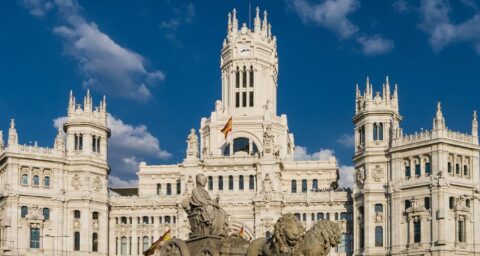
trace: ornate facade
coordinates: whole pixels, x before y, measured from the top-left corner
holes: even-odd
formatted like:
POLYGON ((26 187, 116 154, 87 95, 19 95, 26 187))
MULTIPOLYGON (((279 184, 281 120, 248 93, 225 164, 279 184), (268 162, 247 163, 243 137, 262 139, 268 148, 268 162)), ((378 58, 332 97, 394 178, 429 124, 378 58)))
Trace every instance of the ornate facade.
POLYGON ((463 134, 447 129, 439 104, 432 130, 404 136, 400 124, 402 118, 399 113, 397 87, 391 95, 388 79, 381 93, 375 93, 368 79, 364 95, 357 89, 354 121, 355 127, 355 184, 352 191, 336 188, 338 177, 337 159, 303 161, 294 159, 294 136, 289 130, 286 114, 277 115, 278 60, 276 44, 266 12, 262 16, 257 8, 252 28, 239 24, 234 10, 228 16, 227 34, 221 53, 222 99, 217 101, 209 117, 201 119, 199 131, 192 129, 187 136, 186 155, 182 163, 171 165, 148 165, 142 161, 139 167, 137 188, 107 188, 109 170, 107 152, 107 140, 109 136, 105 98, 95 110, 89 92, 81 106, 71 94, 66 122, 56 137, 52 148, 21 145, 12 119, 6 145, 0 131, 0 255, 139 255, 166 231, 170 229, 173 236, 186 240, 190 230, 187 215, 182 207, 182 199, 191 194, 197 174, 203 173, 207 179, 206 189, 229 215, 230 232, 238 232, 242 229, 246 240, 272 235, 274 222, 285 213, 293 213, 308 229, 321 219, 337 220, 341 227, 341 244, 329 255, 450 255, 456 253, 470 255, 480 252, 480 245, 474 243, 480 234, 479 205, 479 152, 477 118, 474 114, 471 134, 463 134), (233 129, 229 132, 222 131, 231 118, 233 129))

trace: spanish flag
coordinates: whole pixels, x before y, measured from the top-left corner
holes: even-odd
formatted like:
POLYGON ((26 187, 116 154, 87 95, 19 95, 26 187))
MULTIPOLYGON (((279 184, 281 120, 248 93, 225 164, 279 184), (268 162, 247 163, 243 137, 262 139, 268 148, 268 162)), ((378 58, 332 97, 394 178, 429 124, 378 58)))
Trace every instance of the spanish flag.
POLYGON ((153 255, 156 249, 160 248, 161 241, 162 243, 171 239, 171 230, 169 229, 155 242, 144 252, 143 253, 144 256, 148 256, 153 255))
POLYGON ((244 235, 244 229, 243 224, 239 232, 239 235, 242 239, 244 235))
POLYGON ((230 117, 228 121, 225 125, 223 129, 221 131, 224 135, 224 137, 226 140, 228 133, 232 131, 232 117, 230 117))

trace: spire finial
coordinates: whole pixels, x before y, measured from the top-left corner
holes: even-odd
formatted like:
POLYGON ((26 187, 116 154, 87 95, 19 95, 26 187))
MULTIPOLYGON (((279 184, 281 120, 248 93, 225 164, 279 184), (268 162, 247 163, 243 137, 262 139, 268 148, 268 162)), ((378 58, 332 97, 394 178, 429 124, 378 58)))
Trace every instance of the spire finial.
POLYGON ((443 116, 442 110, 441 107, 441 102, 439 102, 441 101, 437 102, 436 115, 437 118, 442 118, 443 116))
MULTIPOLYGON (((477 111, 475 110, 473 111, 472 128, 472 136, 477 137, 478 137, 478 126, 477 115, 477 111)), ((477 141, 478 143, 478 140, 477 141)))
POLYGON ((10 124, 10 129, 15 129, 15 119, 12 118, 10 124))
POLYGON ((256 18, 259 18, 260 12, 260 10, 258 6, 256 8, 256 18))

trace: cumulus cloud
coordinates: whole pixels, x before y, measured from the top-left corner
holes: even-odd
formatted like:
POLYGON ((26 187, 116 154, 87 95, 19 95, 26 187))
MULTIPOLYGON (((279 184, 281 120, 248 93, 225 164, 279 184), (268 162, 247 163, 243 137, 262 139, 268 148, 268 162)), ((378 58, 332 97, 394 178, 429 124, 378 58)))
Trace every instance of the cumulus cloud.
POLYGON ((339 169, 339 183, 338 181, 339 187, 347 187, 351 188, 353 187, 354 179, 354 167, 352 166, 345 166, 341 165, 339 169))
POLYGON ((134 179, 123 179, 116 176, 110 175, 109 178, 109 187, 117 188, 136 187, 138 184, 138 180, 134 179))
POLYGON ((393 41, 384 38, 379 35, 369 36, 361 36, 357 38, 357 42, 361 45, 362 51, 365 55, 370 56, 388 53, 389 52, 393 49, 394 45, 393 41))
POLYGON ((329 149, 321 149, 317 152, 315 152, 311 154, 307 153, 307 148, 305 147, 300 146, 296 146, 294 152, 294 159, 297 160, 328 160, 334 155, 334 151, 329 149))
MULTIPOLYGON (((429 35, 429 41, 434 51, 439 51, 450 44, 458 42, 464 42, 471 43, 478 54, 480 54, 480 14, 478 13, 474 14, 471 18, 457 24, 453 23, 450 19, 449 15, 452 11, 448 1, 444 0, 422 0, 419 8, 420 14, 420 22, 419 27, 429 35)), ((470 5, 476 11, 476 5, 474 8, 470 5)))
POLYGON ((353 134, 349 133, 344 133, 346 134, 343 134, 335 141, 342 145, 346 147, 353 147, 355 143, 355 139, 353 134))
POLYGON ((379 35, 370 36, 360 33, 360 28, 348 18, 349 15, 357 11, 360 7, 360 2, 357 0, 324 0, 319 3, 315 4, 310 3, 309 0, 288 0, 288 2, 291 7, 298 15, 304 23, 311 23, 328 29, 334 32, 342 39, 353 39, 359 44, 362 49, 362 53, 369 56, 385 54, 391 51, 394 45, 392 40, 386 39, 379 35))
MULTIPOLYGON (((62 39, 65 54, 75 59, 84 78, 83 85, 86 88, 90 88, 110 95, 142 101, 148 100, 151 96, 150 88, 156 85, 165 79, 165 74, 159 70, 153 70, 147 67, 147 62, 143 56, 117 43, 109 36, 106 33, 102 32, 96 23, 85 20, 80 11, 81 8, 75 0, 56 0, 55 3, 60 19, 60 24, 53 29, 53 33, 62 39)), ((45 6, 45 4, 41 5, 33 4, 24 5, 35 14, 46 13, 38 11, 43 9, 37 6, 45 6)), ((33 3, 45 1, 38 1, 28 0, 33 3)))
POLYGON ((54 6, 53 2, 48 0, 21 0, 21 4, 28 9, 30 14, 37 17, 45 16, 54 6))
MULTIPOLYGON (((171 154, 160 147, 160 143, 158 139, 150 133, 145 125, 133 125, 124 123, 123 121, 110 115, 109 115, 107 120, 108 126, 111 130, 111 136, 109 140, 108 155, 109 153, 109 163, 112 167, 112 171, 115 175, 110 175, 110 181, 120 184, 119 180, 121 177, 132 176, 138 171, 139 162, 147 158, 161 159, 161 160, 170 158, 171 154)), ((60 117, 53 120, 54 126, 57 128, 63 125, 67 118, 65 117, 60 117)), ((127 184, 132 184, 133 180, 129 180, 127 184)))
POLYGON ((191 23, 196 14, 196 10, 193 3, 188 3, 188 4, 179 8, 174 8, 171 13, 173 13, 173 17, 167 20, 162 21, 158 27, 165 32, 165 37, 171 41, 173 45, 179 48, 184 47, 181 41, 177 35, 177 31, 182 25, 191 23))

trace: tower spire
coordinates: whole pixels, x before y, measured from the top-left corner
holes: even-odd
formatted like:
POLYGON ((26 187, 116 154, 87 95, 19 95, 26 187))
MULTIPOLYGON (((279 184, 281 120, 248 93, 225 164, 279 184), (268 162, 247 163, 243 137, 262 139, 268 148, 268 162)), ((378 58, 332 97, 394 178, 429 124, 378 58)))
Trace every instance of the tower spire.
POLYGON ((257 5, 256 10, 256 15, 254 19, 254 32, 259 32, 261 28, 260 11, 259 7, 257 5))
POLYGON ((227 30, 227 34, 230 34, 232 30, 232 16, 230 12, 228 14, 228 23, 227 30))
POLYGON ((391 99, 390 96, 390 87, 389 78, 390 77, 386 76, 385 89, 386 99, 383 99, 389 101, 391 99))
POLYGON ((477 115, 477 111, 475 111, 477 110, 473 111, 472 128, 472 136, 474 137, 478 137, 478 126, 477 115))
POLYGON ((73 113, 75 110, 75 99, 73 95, 73 91, 71 89, 70 91, 69 100, 68 109, 68 113, 73 113))
POLYGON ((444 129, 445 127, 445 121, 443 115, 443 113, 441 107, 441 102, 438 102, 437 105, 436 115, 434 119, 434 129, 444 129))
POLYGON ((8 145, 9 147, 14 145, 18 145, 18 135, 15 126, 15 120, 13 119, 11 119, 9 131, 8 136, 8 145))
POLYGON ((232 31, 235 35, 237 33, 238 29, 238 22, 236 14, 237 14, 235 7, 232 12, 232 31))
POLYGON ((268 32, 268 14, 266 10, 265 9, 262 23, 262 27, 263 35, 266 36, 268 32))

